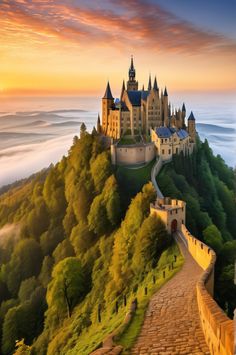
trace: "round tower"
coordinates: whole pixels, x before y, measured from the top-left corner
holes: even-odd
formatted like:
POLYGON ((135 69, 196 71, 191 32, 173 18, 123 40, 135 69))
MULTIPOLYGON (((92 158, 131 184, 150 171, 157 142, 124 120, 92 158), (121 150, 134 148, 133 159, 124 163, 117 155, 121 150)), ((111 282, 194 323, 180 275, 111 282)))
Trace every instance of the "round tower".
POLYGON ((111 92, 109 81, 108 81, 105 93, 102 99, 102 130, 104 134, 107 134, 108 126, 109 110, 113 107, 114 103, 114 99, 111 92))
POLYGON ((190 136, 192 142, 195 142, 196 140, 196 131, 195 122, 195 118, 192 111, 191 110, 190 116, 188 118, 188 132, 190 136))

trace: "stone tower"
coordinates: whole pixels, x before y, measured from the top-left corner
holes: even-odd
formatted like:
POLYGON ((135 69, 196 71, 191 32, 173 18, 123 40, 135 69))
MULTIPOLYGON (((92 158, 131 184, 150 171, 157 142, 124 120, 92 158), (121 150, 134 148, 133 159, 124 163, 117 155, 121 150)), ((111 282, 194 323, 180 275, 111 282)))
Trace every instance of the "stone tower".
POLYGON ((114 103, 114 99, 111 92, 109 81, 108 81, 105 93, 102 99, 102 130, 105 135, 107 133, 108 125, 109 110, 113 107, 114 103))
POLYGON ((138 83, 135 78, 136 74, 136 73, 133 62, 133 56, 131 56, 131 64, 129 70, 129 80, 127 82, 127 91, 137 91, 138 89, 138 83))
POLYGON ((188 118, 188 132, 190 136, 192 141, 195 142, 196 140, 196 131, 195 122, 195 118, 192 111, 191 110, 190 116, 188 118))
POLYGON ((168 106, 168 95, 166 87, 165 88, 163 98, 163 105, 164 121, 164 126, 167 127, 169 126, 169 121, 168 106))

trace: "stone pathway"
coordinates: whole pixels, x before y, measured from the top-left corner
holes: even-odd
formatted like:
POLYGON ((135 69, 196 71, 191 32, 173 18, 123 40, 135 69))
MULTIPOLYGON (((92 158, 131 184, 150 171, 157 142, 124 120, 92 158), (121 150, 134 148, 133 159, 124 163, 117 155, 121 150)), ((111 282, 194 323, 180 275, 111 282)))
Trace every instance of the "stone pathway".
POLYGON ((188 252, 182 241, 177 241, 185 258, 185 262, 181 270, 154 295, 150 301, 143 325, 140 334, 137 339, 136 343, 131 351, 132 355, 177 355, 181 354, 192 355, 208 355, 210 353, 205 341, 204 335, 201 328, 197 304, 196 289, 196 285, 202 270, 188 252))

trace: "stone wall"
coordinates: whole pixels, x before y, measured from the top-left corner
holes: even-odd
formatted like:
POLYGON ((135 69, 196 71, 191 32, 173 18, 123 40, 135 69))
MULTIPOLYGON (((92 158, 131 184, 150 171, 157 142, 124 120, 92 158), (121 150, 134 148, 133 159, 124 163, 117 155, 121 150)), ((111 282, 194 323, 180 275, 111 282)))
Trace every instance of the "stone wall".
POLYGON ((189 251, 198 264, 201 266, 204 271, 197 285, 197 299, 200 318, 206 341, 212 355, 234 355, 234 336, 233 321, 227 317, 223 311, 212 298, 213 294, 214 274, 214 268, 216 256, 213 250, 197 239, 193 237, 183 224, 181 228, 182 233, 182 237, 189 251))
POLYGON ((156 152, 155 147, 153 143, 149 143, 145 144, 139 143, 141 144, 128 145, 124 145, 112 144, 111 147, 111 159, 113 164, 124 165, 131 165, 144 164, 149 162, 153 160, 156 155, 156 152))

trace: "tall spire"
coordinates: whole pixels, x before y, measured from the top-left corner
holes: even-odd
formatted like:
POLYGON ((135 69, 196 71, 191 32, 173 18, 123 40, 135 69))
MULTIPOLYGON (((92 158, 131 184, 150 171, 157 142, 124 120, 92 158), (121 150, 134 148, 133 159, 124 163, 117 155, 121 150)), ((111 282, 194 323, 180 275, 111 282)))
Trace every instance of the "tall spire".
POLYGON ((155 76, 153 88, 154 90, 158 91, 158 87, 157 83, 156 76, 155 76))
POLYGON ((164 95, 164 96, 168 96, 167 90, 165 86, 164 95))
POLYGON ((183 103, 182 107, 182 111, 185 112, 186 112, 185 103, 183 103))
POLYGON ((148 90, 150 91, 152 89, 151 78, 151 74, 149 74, 148 90))
POLYGON ((129 80, 131 81, 135 81, 135 76, 136 74, 133 61, 133 54, 131 57, 131 64, 129 70, 129 80))
POLYGON ((121 100, 123 95, 123 94, 125 90, 125 83, 123 79, 123 82, 121 92, 121 100))
POLYGON ((113 99, 113 98, 110 87, 109 81, 108 80, 106 89, 103 99, 113 99))

